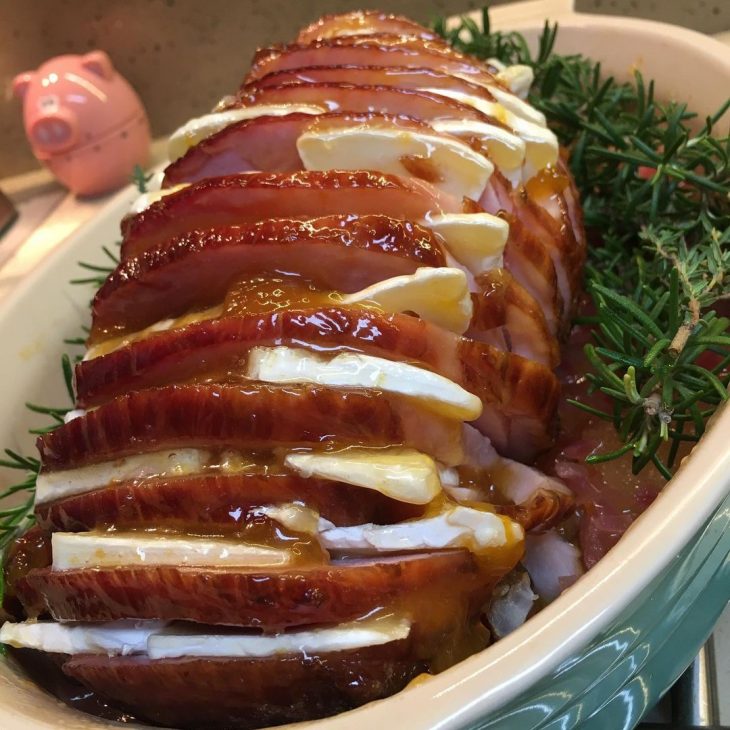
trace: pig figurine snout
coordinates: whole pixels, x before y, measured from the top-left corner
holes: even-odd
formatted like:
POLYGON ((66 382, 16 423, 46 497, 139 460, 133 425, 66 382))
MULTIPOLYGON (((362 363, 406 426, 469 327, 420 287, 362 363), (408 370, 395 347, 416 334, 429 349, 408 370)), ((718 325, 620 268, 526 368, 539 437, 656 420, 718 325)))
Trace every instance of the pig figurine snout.
POLYGON ((116 72, 108 55, 102 51, 93 51, 83 55, 65 55, 48 60, 36 70, 18 75, 13 82, 13 90, 16 97, 22 100, 26 134, 36 157, 52 171, 58 179, 76 193, 90 195, 114 189, 128 180, 135 164, 145 165, 149 150, 149 129, 146 115, 139 98, 127 81, 116 72))

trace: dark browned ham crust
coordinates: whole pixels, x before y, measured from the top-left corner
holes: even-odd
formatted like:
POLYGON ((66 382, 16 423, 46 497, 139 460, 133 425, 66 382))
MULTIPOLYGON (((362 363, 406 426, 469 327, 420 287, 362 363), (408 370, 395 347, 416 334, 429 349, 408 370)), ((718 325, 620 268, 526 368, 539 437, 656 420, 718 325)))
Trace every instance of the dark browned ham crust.
POLYGON ((359 389, 337 389, 311 385, 275 385, 253 383, 245 385, 173 385, 162 388, 131 392, 63 425, 37 440, 45 470, 67 469, 146 452, 186 447, 215 447, 247 450, 306 447, 330 449, 351 446, 379 446, 398 445, 423 451, 448 464, 461 463, 461 424, 415 406, 412 402, 377 390, 359 389))
POLYGON ((139 718, 156 724, 193 730, 249 729, 305 720, 314 720, 351 709, 400 691, 413 677, 427 670, 427 664, 409 655, 407 642, 395 642, 382 646, 315 656, 282 656, 252 659, 206 658, 171 659, 154 661, 139 657, 75 656, 63 664, 63 671, 102 696, 123 707, 139 718))
POLYGON ((393 500, 377 492, 337 482, 312 478, 307 479, 291 474, 242 474, 226 476, 208 474, 182 477, 161 477, 120 483, 36 507, 38 523, 45 529, 63 531, 82 531, 111 526, 121 529, 154 525, 158 528, 229 534, 242 530, 257 506, 301 501, 335 524, 343 526, 367 523, 386 524, 420 515, 422 508, 393 500))
POLYGON ((395 126, 402 130, 414 129, 436 135, 434 130, 418 120, 402 115, 396 116, 366 111, 358 113, 348 112, 331 112, 318 115, 295 113, 277 116, 264 115, 234 123, 200 141, 166 168, 162 187, 195 182, 207 177, 228 175, 251 171, 290 172, 304 169, 297 146, 298 138, 313 125, 324 124, 328 126, 362 124, 395 126))
POLYGON ((384 607, 407 608, 409 614, 423 623, 442 616, 439 603, 456 606, 468 603, 475 608, 490 586, 480 589, 481 574, 474 555, 465 551, 444 551, 414 555, 337 561, 330 564, 286 569, 252 570, 156 566, 54 571, 49 568, 33 570, 16 583, 17 595, 32 618, 44 609, 59 621, 110 621, 126 618, 194 621, 199 623, 264 628, 269 632, 296 626, 348 622, 384 607), (35 601, 37 593, 42 596, 44 604, 41 610, 35 601))
POLYGON ((335 307, 305 311, 290 310, 279 313, 209 320, 154 335, 103 356, 78 364, 76 373, 79 404, 85 407, 103 402, 126 391, 194 379, 200 380, 241 378, 246 352, 255 345, 285 345, 355 349, 389 359, 420 362, 458 383, 482 400, 485 410, 476 424, 501 453, 521 459, 530 458, 549 446, 552 437, 553 421, 559 393, 559 383, 549 368, 487 344, 454 335, 408 315, 386 315, 373 311, 335 307))
POLYGON ((478 83, 500 85, 484 63, 472 57, 466 56, 456 51, 441 40, 425 40, 417 38, 385 33, 355 36, 345 36, 304 43, 274 46, 260 49, 254 57, 251 69, 245 80, 249 83, 275 71, 321 65, 374 65, 427 68, 451 74, 466 76, 478 83))
POLYGON ((377 33, 400 34, 417 37, 426 40, 438 40, 439 36, 432 31, 420 25, 401 15, 389 14, 376 10, 359 10, 346 13, 326 15, 302 29, 297 36, 297 43, 306 43, 324 38, 335 37, 352 33, 377 33))
POLYGON ((463 203, 443 194, 424 182, 383 173, 366 171, 300 171, 292 173, 255 172, 204 180, 164 197, 137 215, 127 217, 122 222, 122 258, 127 259, 168 240, 192 230, 256 222, 272 218, 310 218, 329 215, 384 215, 400 219, 419 220, 430 212, 461 212, 463 203))
POLYGON ((190 230, 122 262, 99 289, 93 300, 92 341, 101 335, 140 330, 156 322, 220 303, 233 283, 244 277, 274 276, 281 272, 298 276, 325 290, 351 293, 388 278, 412 273, 419 267, 437 267, 446 265, 446 257, 432 232, 418 224, 381 215, 356 216, 344 214, 304 220, 278 218, 244 224, 190 230))

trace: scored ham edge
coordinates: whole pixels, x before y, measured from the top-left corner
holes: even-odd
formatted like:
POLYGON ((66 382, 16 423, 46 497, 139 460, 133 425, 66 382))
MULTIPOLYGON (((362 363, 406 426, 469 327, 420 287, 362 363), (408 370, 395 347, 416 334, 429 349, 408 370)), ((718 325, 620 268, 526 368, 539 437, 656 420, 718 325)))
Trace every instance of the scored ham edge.
MULTIPOLYGON (((187 531, 204 527, 223 534, 241 533, 249 523, 258 519, 257 508, 264 505, 302 502, 338 527, 369 523, 386 524, 420 516, 424 507, 398 501, 371 489, 364 489, 340 482, 288 474, 243 473, 230 475, 204 474, 147 478, 122 482, 78 495, 36 506, 37 522, 42 528, 55 531, 86 531, 113 525, 120 530, 139 528, 152 524, 172 530, 187 531)), ((542 512, 534 519, 543 520, 542 512)))
POLYGON ((474 555, 464 550, 447 550, 416 555, 333 561, 326 565, 268 570, 158 566, 56 571, 46 568, 32 570, 17 582, 15 588, 22 603, 27 589, 33 597, 41 594, 44 603, 42 608, 29 603, 28 609, 46 611, 55 619, 62 621, 112 621, 125 618, 193 621, 198 623, 258 628, 264 626, 271 632, 292 627, 331 623, 343 623, 385 608, 390 611, 406 610, 423 628, 442 615, 439 605, 445 603, 453 610, 455 622, 477 609, 479 601, 488 595, 492 587, 485 580, 474 555))
POLYGON ((273 385, 253 382, 239 385, 172 385, 162 388, 129 392, 38 438, 38 446, 45 470, 67 469, 163 449, 185 447, 214 447, 252 450, 282 447, 316 447, 328 449, 350 446, 384 446, 397 445, 422 451, 449 465, 460 464, 463 454, 460 422, 427 411, 404 398, 372 389, 336 389, 312 385, 273 385))
POLYGON ((456 51, 441 41, 429 40, 386 34, 346 36, 315 41, 304 44, 299 43, 260 49, 254 56, 252 67, 246 78, 247 84, 276 71, 321 65, 398 66, 428 68, 454 75, 466 76, 477 83, 487 86, 499 86, 498 82, 484 63, 456 51))
POLYGON ((77 655, 66 660, 62 667, 65 673, 100 695, 130 710, 141 719, 176 728, 218 730, 257 728, 299 721, 303 718, 317 719, 352 709, 399 692, 414 677, 429 670, 428 663, 412 657, 410 642, 400 641, 362 649, 321 654, 316 657, 287 655, 249 659, 237 658, 191 658, 152 660, 142 657, 110 657, 95 655, 77 655), (215 701, 211 701, 211 688, 215 688, 215 701))
POLYGON ((250 173, 204 180, 163 198, 135 216, 129 216, 122 221, 122 258, 127 259, 171 238, 194 229, 254 222, 270 218, 311 217, 337 214, 366 215, 383 215, 398 219, 419 221, 429 213, 463 213, 463 204, 422 181, 369 171, 308 171, 287 174, 273 173, 250 173))
MULTIPOLYGON (((336 289, 347 294, 394 276, 414 273, 420 266, 444 266, 445 258, 438 243, 428 229, 418 225, 381 216, 330 216, 304 221, 276 219, 239 226, 218 227, 182 234, 119 264, 98 291, 92 303, 91 345, 113 336, 141 330, 160 321, 222 303, 232 284, 246 276, 275 275, 282 270, 325 291, 336 289)), ((558 346, 537 303, 505 269, 492 269, 476 277, 470 336, 548 366, 556 366, 559 356, 558 346)))
POLYGON ((347 13, 324 16, 318 20, 301 30, 297 37, 297 43, 306 43, 320 39, 347 35, 381 33, 400 34, 430 40, 438 40, 438 36, 433 32, 403 16, 392 14, 388 14, 375 10, 369 11, 355 11, 347 13))
POLYGON ((326 291, 352 293, 389 278, 413 273, 420 267, 438 267, 446 265, 446 259, 433 233, 420 225, 382 215, 353 216, 339 214, 304 220, 282 218, 258 220, 238 225, 217 225, 203 230, 193 229, 173 237, 120 264, 96 293, 93 303, 92 343, 102 335, 140 330, 161 320, 221 303, 236 280, 285 272, 326 291))

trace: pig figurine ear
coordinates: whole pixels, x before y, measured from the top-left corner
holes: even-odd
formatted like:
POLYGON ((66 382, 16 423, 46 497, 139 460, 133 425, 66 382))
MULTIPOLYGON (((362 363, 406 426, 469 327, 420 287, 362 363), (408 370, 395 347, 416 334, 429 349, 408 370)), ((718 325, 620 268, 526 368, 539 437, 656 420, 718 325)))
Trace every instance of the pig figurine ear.
POLYGON ((24 72, 15 77, 12 82, 12 92, 15 97, 19 99, 23 99, 32 80, 34 74, 31 72, 24 72))
POLYGON ((104 51, 97 50, 88 53, 81 57, 81 66, 90 72, 104 79, 108 80, 112 78, 114 74, 114 69, 111 61, 109 57, 104 51))

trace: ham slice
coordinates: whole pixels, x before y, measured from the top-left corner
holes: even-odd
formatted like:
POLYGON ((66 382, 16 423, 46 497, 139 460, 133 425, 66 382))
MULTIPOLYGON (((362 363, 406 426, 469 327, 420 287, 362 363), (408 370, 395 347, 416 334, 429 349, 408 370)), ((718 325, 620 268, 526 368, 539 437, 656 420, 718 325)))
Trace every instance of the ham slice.
POLYGON ((501 86, 485 64, 473 58, 463 55, 441 41, 386 34, 344 36, 316 41, 306 44, 294 44, 264 48, 255 53, 251 69, 245 80, 249 83, 275 71, 315 66, 349 65, 366 66, 372 65, 428 68, 454 75, 465 76, 474 82, 486 86, 501 86))
POLYGON ((205 624, 265 628, 269 631, 314 624, 341 623, 367 615, 377 609, 407 607, 415 623, 430 624, 428 613, 439 614, 428 599, 444 593, 456 616, 464 614, 464 601, 468 594, 472 611, 486 591, 480 588, 481 575, 476 558, 467 551, 441 551, 405 556, 365 559, 346 559, 328 564, 265 571, 161 566, 55 571, 45 568, 32 571, 16 584, 18 595, 23 600, 27 590, 44 596, 45 608, 57 621, 111 621, 124 618, 192 621, 205 624))
POLYGON ((141 720, 177 728, 222 730, 233 727, 243 730, 306 720, 314 720, 348 710, 398 692, 415 676, 427 670, 428 664, 412 657, 409 652, 410 642, 400 641, 377 647, 311 656, 283 655, 258 659, 203 658, 152 660, 142 657, 73 656, 62 665, 64 672, 98 694, 125 708, 141 720))
POLYGON ((244 473, 228 476, 208 474, 179 477, 160 477, 109 485, 104 488, 36 507, 36 514, 39 525, 48 530, 69 532, 90 530, 112 526, 121 530, 153 525, 183 531, 209 530, 216 534, 232 534, 243 530, 258 513, 256 508, 264 505, 302 502, 336 525, 346 526, 372 522, 386 524, 418 516, 423 508, 391 499, 374 490, 355 487, 342 483, 312 478, 306 479, 294 474, 265 474, 244 473))
MULTIPOLYGON (((395 116, 377 113, 332 112, 315 116, 310 114, 296 113, 279 116, 266 115, 232 124, 198 143, 165 169, 163 188, 181 184, 195 182, 204 178, 235 174, 252 171, 291 172, 304 169, 297 147, 297 141, 302 134, 314 126, 330 128, 366 125, 406 132, 411 131, 425 133, 430 136, 451 137, 439 133, 418 120, 404 116, 395 116)), ((414 165, 413 172, 419 172, 414 165)))
MULTIPOLYGON (((175 236, 121 263, 97 292, 92 303, 92 341, 117 333, 140 330, 161 320, 220 303, 235 281, 248 277, 275 276, 280 272, 293 274, 323 290, 352 293, 389 278, 413 273, 421 266, 438 267, 447 263, 439 242, 431 231, 419 225, 382 215, 337 214, 306 220, 279 218, 253 221, 239 225, 216 225, 208 229, 195 229, 175 236)), ((272 204, 278 196, 272 193, 272 204)), ((256 216, 253 208, 248 215, 256 216)))
POLYGON ((290 83, 277 86, 266 86, 261 88, 255 84, 244 87, 230 107, 248 107, 262 105, 307 103, 322 106, 333 112, 368 113, 375 109, 380 113, 396 116, 407 116, 426 122, 452 119, 482 121, 492 124, 494 120, 471 106, 431 92, 387 86, 361 86, 348 83, 290 83))
POLYGON ((400 34, 427 40, 438 40, 439 36, 432 31, 400 15, 387 14, 377 10, 358 11, 324 16, 318 20, 301 30, 297 37, 297 43, 306 43, 327 38, 349 35, 357 35, 378 33, 393 34, 400 34))
POLYGON ((524 289, 506 269, 495 269, 478 275, 475 280, 477 291, 472 297, 474 309, 471 325, 465 336, 492 344, 501 349, 554 368, 559 363, 559 347, 549 328, 545 315, 535 299, 524 289))
POLYGON ((72 468, 140 453, 185 447, 216 447, 247 450, 270 449, 276 446, 326 448, 353 446, 384 446, 399 445, 425 452, 446 464, 458 464, 462 457, 460 424, 420 408, 410 401, 369 389, 335 389, 318 386, 281 386, 253 383, 244 385, 174 385, 157 389, 131 392, 63 425, 38 439, 38 446, 45 470, 72 468))
MULTIPOLYGON (((390 315, 359 309, 332 308, 308 310, 291 310, 262 316, 234 317, 210 320, 154 335, 103 356, 79 364, 76 373, 79 403, 84 406, 97 404, 129 389, 150 387, 188 379, 205 379, 234 369, 252 346, 272 344, 291 344, 327 350, 352 349, 390 359, 419 362, 458 383, 484 401, 484 411, 477 424, 501 453, 521 459, 529 458, 549 445, 559 390, 557 380, 549 368, 482 343, 459 337, 407 315, 390 315)), ((322 428, 326 431, 327 415, 323 414, 322 428)), ((371 438, 377 438, 374 424, 371 438)), ((388 443, 388 436, 384 434, 382 443, 388 443)), ((72 427, 75 420, 60 429, 72 427)), ((392 439, 401 438, 393 431, 392 439)), ((44 438, 51 439, 58 431, 44 438)))
POLYGON ((292 173, 252 173, 204 180, 165 197, 142 212, 122 220, 123 243, 121 251, 123 260, 132 257, 175 236, 197 229, 256 222, 272 218, 311 217, 333 215, 383 215, 401 219, 420 220, 429 213, 462 212, 462 201, 457 201, 422 181, 369 171, 308 171, 292 173))
MULTIPOLYGON (((550 259, 554 273, 554 284, 548 284, 547 277, 543 276, 543 283, 535 276, 520 275, 520 280, 543 306, 547 316, 553 315, 547 306, 547 299, 554 287, 563 304, 560 322, 567 327, 573 311, 574 300, 580 288, 586 252, 585 236, 580 214, 575 212, 575 204, 571 203, 573 218, 569 216, 565 190, 574 202, 574 184, 567 169, 563 167, 560 171, 546 170, 528 182, 524 189, 511 190, 508 182, 497 171, 492 177, 480 201, 481 206, 488 212, 494 214, 500 212, 509 216, 511 239, 519 244, 513 244, 511 248, 541 247, 550 259), (541 293, 537 296, 538 285, 541 293)), ((506 255, 509 259, 510 244, 508 240, 506 255)), ((548 267, 544 263, 539 269, 546 271, 548 267)))

